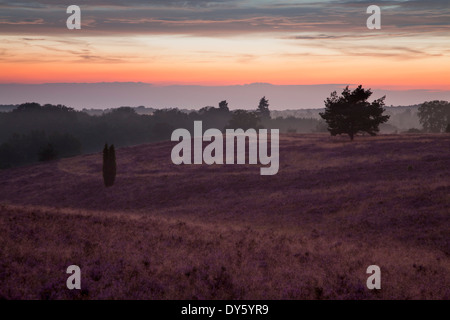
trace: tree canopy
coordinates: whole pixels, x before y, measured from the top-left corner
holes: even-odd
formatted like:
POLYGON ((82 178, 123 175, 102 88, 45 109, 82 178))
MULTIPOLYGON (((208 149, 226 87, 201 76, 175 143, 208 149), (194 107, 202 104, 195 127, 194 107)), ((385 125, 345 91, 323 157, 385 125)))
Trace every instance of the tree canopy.
MULTIPOLYGON (((204 130, 215 128, 222 130, 226 128, 243 129, 264 127, 268 129, 278 129, 282 132, 292 131, 301 132, 312 132, 321 120, 309 118, 279 117, 274 119, 270 118, 262 120, 257 110, 230 110, 226 100, 221 100, 217 107, 209 106, 196 110, 180 110, 176 108, 153 110, 148 113, 140 113, 136 111, 143 107, 134 108, 124 107, 91 113, 87 110, 80 111, 61 105, 41 105, 37 103, 26 103, 19 105, 7 105, 5 111, 0 113, 0 169, 32 163, 40 160, 46 161, 80 154, 98 152, 103 146, 106 141, 114 142, 115 147, 120 147, 164 140, 169 140, 173 131, 178 128, 185 128, 191 131, 193 121, 202 121, 204 130)), ((262 106, 268 106, 268 101, 264 97, 262 106)))
POLYGON ((109 147, 106 143, 103 150, 103 169, 102 167, 103 174, 103 178, 105 186, 108 187, 112 186, 114 184, 116 175, 116 158, 114 144, 109 147))
POLYGON ((259 116, 261 120, 268 119, 270 119, 270 116, 269 103, 265 96, 261 98, 258 106, 257 109, 258 116, 259 116))
POLYGON ((335 90, 325 101, 325 112, 319 114, 326 122, 328 126, 328 130, 332 136, 339 134, 348 134, 351 141, 358 132, 365 132, 371 135, 376 135, 379 131, 379 125, 388 121, 389 115, 383 115, 384 109, 384 102, 385 96, 370 103, 367 101, 372 94, 371 89, 365 90, 360 84, 355 90, 351 91, 347 86, 342 92, 339 97, 335 90))
POLYGON ((450 103, 447 101, 440 101, 437 100, 425 102, 419 107, 418 112, 419 120, 423 127, 426 132, 440 132, 445 131, 450 124, 450 103))
POLYGON ((257 113, 254 111, 240 110, 237 110, 233 111, 232 116, 227 126, 225 127, 228 129, 241 129, 245 130, 250 129, 258 129, 261 127, 260 122, 260 118, 259 120, 257 113))

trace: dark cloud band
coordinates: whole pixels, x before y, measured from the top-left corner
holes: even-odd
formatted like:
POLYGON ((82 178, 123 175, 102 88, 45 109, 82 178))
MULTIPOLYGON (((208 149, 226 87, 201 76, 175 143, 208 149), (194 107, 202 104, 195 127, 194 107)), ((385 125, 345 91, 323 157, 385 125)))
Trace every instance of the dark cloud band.
MULTIPOLYGON (((132 34, 146 34, 229 35, 250 33, 279 32, 296 32, 309 31, 327 33, 325 37, 338 32, 348 32, 364 30, 367 17, 364 8, 374 1, 303 1, 293 2, 245 0, 241 1, 227 0, 205 1, 156 0, 150 1, 137 0, 125 1, 114 0, 112 1, 75 1, 82 9, 82 28, 85 35, 93 34, 112 35, 127 33, 132 34)), ((3 34, 55 34, 66 33, 65 22, 68 16, 64 9, 74 1, 62 1, 40 0, 23 2, 1 1, 0 29, 3 34)), ((382 8, 383 28, 391 32, 395 29, 406 29, 412 33, 447 31, 450 23, 450 11, 447 1, 431 0, 433 1, 378 1, 382 8)))

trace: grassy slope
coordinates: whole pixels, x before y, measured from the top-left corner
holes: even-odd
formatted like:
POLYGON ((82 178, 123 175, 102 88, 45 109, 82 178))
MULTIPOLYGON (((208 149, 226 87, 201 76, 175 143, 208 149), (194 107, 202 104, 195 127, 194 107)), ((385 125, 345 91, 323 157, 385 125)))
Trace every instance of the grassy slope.
POLYGON ((159 143, 117 150, 118 172, 115 186, 107 189, 102 186, 100 154, 82 156, 39 165, 0 171, 0 298, 67 298, 234 299, 421 298, 450 299, 450 223, 450 135, 399 135, 357 138, 354 142, 319 134, 315 135, 283 135, 280 142, 280 172, 275 176, 260 176, 258 166, 176 166, 171 163, 170 154, 173 143, 159 143), (65 268, 72 264, 80 265, 82 272, 82 292, 65 289, 65 268), (366 287, 366 268, 372 264, 380 265, 382 272, 382 290, 369 291, 366 287))

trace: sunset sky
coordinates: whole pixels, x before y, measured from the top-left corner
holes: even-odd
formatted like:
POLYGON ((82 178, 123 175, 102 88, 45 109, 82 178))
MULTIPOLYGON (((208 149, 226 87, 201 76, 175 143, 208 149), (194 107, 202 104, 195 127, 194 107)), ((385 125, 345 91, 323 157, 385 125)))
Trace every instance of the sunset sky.
POLYGON ((248 0, 184 1, 174 0, 84 1, 76 0, 64 1, 54 0, 24 1, 0 0, 0 83, 143 82, 157 84, 182 84, 227 85, 260 82, 276 84, 363 84, 373 88, 450 90, 450 9, 448 0, 414 1, 332 1, 248 0), (367 7, 372 3, 381 7, 382 30, 367 30, 367 7), (72 4, 80 5, 82 30, 66 29, 67 6, 72 4))

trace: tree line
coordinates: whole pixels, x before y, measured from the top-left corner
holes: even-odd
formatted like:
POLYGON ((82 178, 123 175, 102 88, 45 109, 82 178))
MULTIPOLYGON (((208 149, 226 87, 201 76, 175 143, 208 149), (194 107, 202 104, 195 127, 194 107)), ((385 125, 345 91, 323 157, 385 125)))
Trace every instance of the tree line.
MULTIPOLYGON (((385 114, 385 96, 370 102, 368 100, 372 93, 371 89, 365 89, 360 85, 352 91, 347 86, 339 96, 335 90, 325 101, 325 111, 319 114, 327 122, 327 129, 331 135, 347 134, 352 141, 357 133, 366 133, 370 135, 376 135, 379 131, 379 126, 385 123, 389 120, 390 116, 385 114)), ((419 122, 423 126, 423 132, 437 133, 444 132, 450 132, 450 103, 447 101, 429 101, 422 104, 418 109, 419 122)), ((410 133, 420 133, 422 131, 414 128, 410 133)))
POLYGON ((278 128, 282 132, 311 132, 320 128, 321 121, 316 119, 306 119, 290 117, 271 119, 269 108, 269 102, 264 96, 254 110, 230 110, 226 100, 219 102, 218 107, 205 107, 197 111, 183 112, 178 109, 169 109, 157 110, 150 115, 138 114, 133 108, 125 107, 114 109, 101 115, 92 115, 61 105, 30 103, 24 103, 8 112, 0 112, 0 168, 6 168, 40 161, 44 161, 86 153, 98 152, 106 142, 112 142, 116 147, 120 147, 165 140, 169 140, 174 129, 181 128, 191 130, 193 121, 202 121, 205 129, 214 128, 222 129, 231 128, 278 128))
MULTIPOLYGON (((205 107, 197 111, 183 112, 176 108, 157 110, 151 114, 138 114, 133 108, 125 107, 114 109, 101 115, 93 115, 61 105, 26 103, 20 105, 9 112, 0 112, 0 169, 40 161, 47 161, 62 157, 68 157, 84 153, 98 152, 106 142, 113 142, 116 147, 128 146, 157 141, 168 140, 175 129, 180 128, 191 130, 193 121, 202 121, 204 130, 212 128, 225 129, 244 129, 255 128, 278 129, 282 132, 299 132, 304 133, 329 131, 331 135, 346 134, 352 139, 361 132, 376 135, 379 131, 379 126, 389 120, 389 115, 384 114, 384 97, 368 102, 372 92, 359 86, 351 92, 347 86, 339 96, 335 91, 325 101, 325 111, 320 113, 322 120, 310 118, 281 117, 271 118, 268 99, 262 97, 254 110, 230 110, 226 100, 219 102, 218 107, 205 107)), ((419 108, 419 118, 425 132, 450 132, 450 103, 446 101, 430 101, 422 104, 419 108)))
POLYGON ((432 132, 437 133, 444 132, 450 133, 450 103, 447 101, 442 101, 436 100, 423 103, 418 109, 418 113, 419 119, 422 125, 425 132, 432 132))

